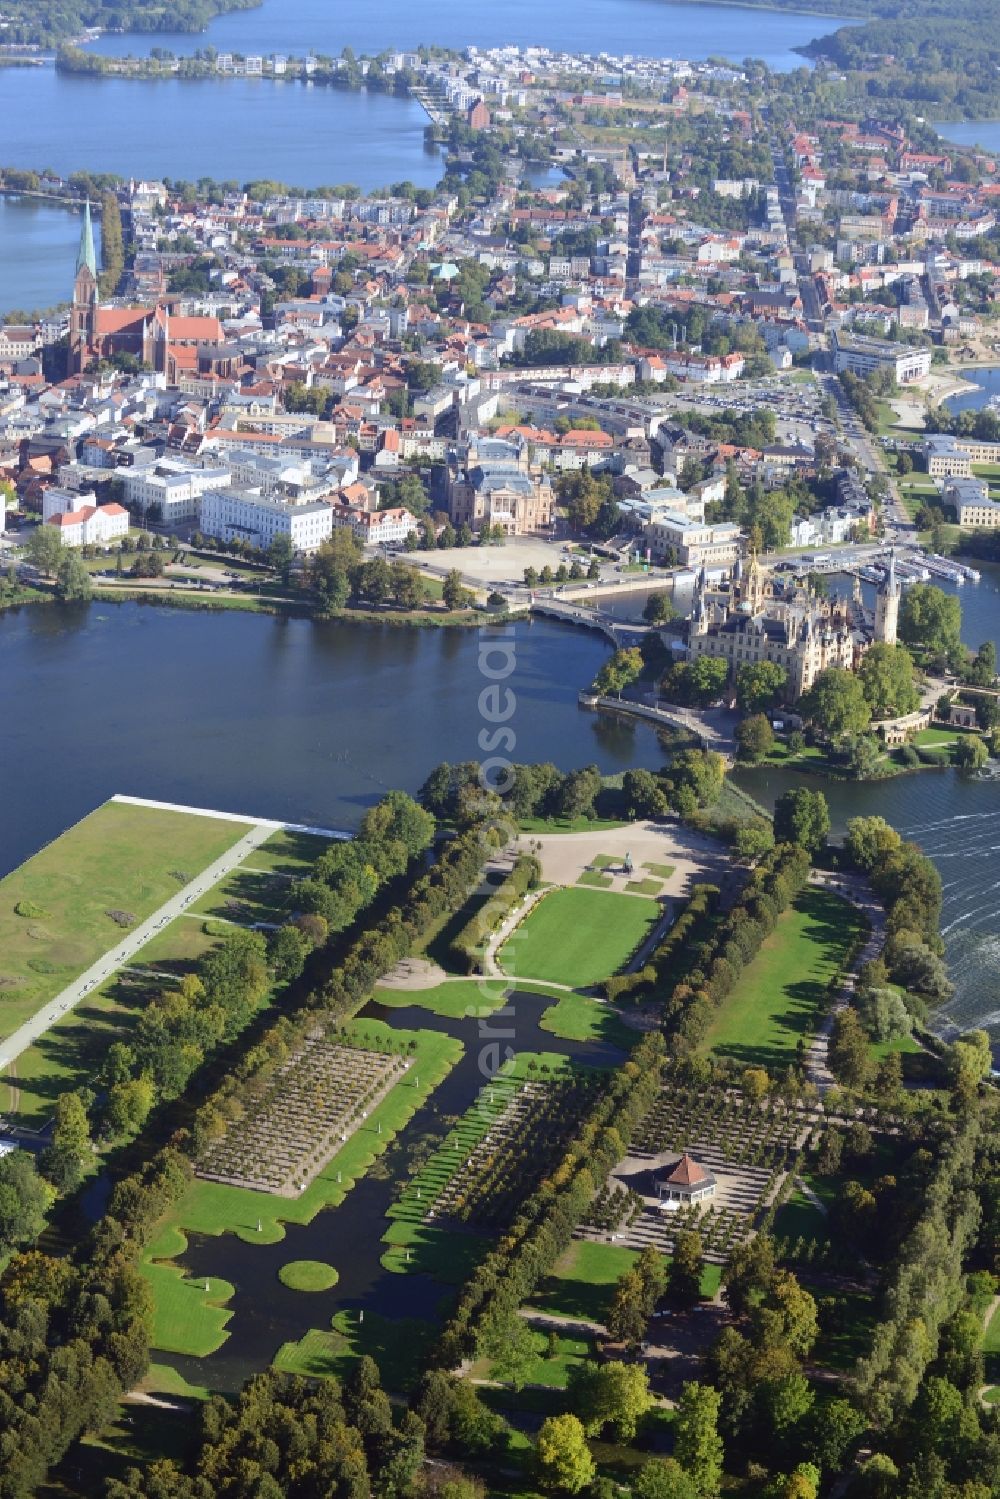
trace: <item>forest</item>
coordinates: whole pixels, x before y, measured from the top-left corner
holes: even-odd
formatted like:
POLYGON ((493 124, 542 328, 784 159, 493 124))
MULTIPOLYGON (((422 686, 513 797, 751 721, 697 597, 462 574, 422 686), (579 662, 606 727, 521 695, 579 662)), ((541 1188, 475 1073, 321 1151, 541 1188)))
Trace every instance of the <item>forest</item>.
POLYGON ((172 0, 165 6, 153 0, 8 0, 4 7, 5 40, 8 44, 52 46, 92 28, 109 31, 156 32, 196 32, 201 30, 217 15, 236 10, 256 8, 260 0, 172 0))

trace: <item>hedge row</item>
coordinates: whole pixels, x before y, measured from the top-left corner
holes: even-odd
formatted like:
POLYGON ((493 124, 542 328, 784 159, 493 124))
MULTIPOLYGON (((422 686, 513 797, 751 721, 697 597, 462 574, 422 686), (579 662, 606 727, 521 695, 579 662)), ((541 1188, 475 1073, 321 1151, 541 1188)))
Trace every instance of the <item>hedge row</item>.
POLYGON ((450 949, 453 958, 470 974, 481 972, 484 945, 505 919, 518 905, 529 891, 537 887, 542 872, 538 859, 531 855, 519 855, 513 868, 481 908, 477 910, 453 940, 450 949))
POLYGON ((683 911, 664 938, 651 953, 643 968, 633 973, 613 976, 603 982, 602 987, 607 998, 613 1001, 627 999, 638 1002, 671 978, 676 982, 685 954, 707 937, 718 902, 719 891, 717 887, 700 883, 693 888, 692 894, 683 911))
POLYGON ((463 1289, 455 1309, 438 1342, 434 1362, 452 1368, 501 1333, 566 1248, 606 1175, 626 1152, 635 1128, 658 1095, 665 1045, 658 1032, 644 1035, 625 1064, 616 1071, 557 1167, 528 1199, 496 1248, 479 1265, 463 1289))

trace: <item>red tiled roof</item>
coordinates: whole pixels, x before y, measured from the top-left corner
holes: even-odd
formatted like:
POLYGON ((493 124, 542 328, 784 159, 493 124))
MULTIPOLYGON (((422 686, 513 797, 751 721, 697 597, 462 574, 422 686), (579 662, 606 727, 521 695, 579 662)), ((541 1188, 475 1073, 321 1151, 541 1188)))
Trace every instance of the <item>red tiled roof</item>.
POLYGON ((666 1182, 680 1186, 695 1186, 708 1179, 709 1173, 692 1158, 689 1154, 685 1152, 667 1177, 666 1182))

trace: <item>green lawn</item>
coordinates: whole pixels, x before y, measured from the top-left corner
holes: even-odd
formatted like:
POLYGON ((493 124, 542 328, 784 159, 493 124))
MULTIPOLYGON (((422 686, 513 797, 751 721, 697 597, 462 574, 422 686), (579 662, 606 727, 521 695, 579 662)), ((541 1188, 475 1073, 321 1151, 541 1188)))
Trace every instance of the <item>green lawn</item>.
POLYGON ((621 969, 659 921, 662 909, 654 900, 575 887, 557 889, 544 896, 506 942, 499 956, 504 968, 521 976, 567 984, 573 988, 587 987, 621 969))
POLYGON ((227 1281, 212 1277, 208 1279, 188 1277, 178 1265, 154 1263, 153 1244, 139 1268, 153 1291, 152 1345, 164 1351, 205 1357, 217 1350, 226 1340, 226 1326, 232 1315, 225 1305, 234 1293, 234 1287, 227 1281))
POLYGON ((579 1041, 605 1041, 626 1048, 635 1042, 636 1033, 625 1025, 613 1007, 583 995, 568 992, 557 1003, 546 1010, 539 1022, 540 1028, 564 1039, 579 1041))
MULTIPOLYGON (((530 1302, 531 1309, 573 1319, 604 1322, 615 1284, 621 1275, 632 1266, 638 1257, 638 1251, 615 1245, 578 1240, 563 1254, 530 1302)), ((716 1295, 721 1279, 721 1266, 706 1265, 702 1274, 701 1293, 706 1299, 716 1295)))
MULTIPOLYGON (((983 1345, 986 1368, 986 1381, 988 1386, 1000 1386, 1000 1305, 994 1312, 984 1333, 983 1345)), ((1000 1400, 1000 1390, 994 1390, 990 1403, 1000 1400)))
POLYGON ((577 884, 594 888, 601 888, 606 889, 611 887, 613 883, 612 877, 594 869, 588 869, 581 872, 577 878, 577 884))
POLYGON ((0 1030, 7 1036, 74 978, 121 941, 126 932, 107 913, 112 910, 126 912, 137 922, 146 918, 249 831, 250 825, 110 801, 61 836, 0 882, 0 1030), (19 904, 26 915, 16 913, 19 904))
POLYGON ((457 979, 442 983, 432 988, 407 990, 377 987, 374 992, 374 1001, 391 1009, 417 1007, 446 1018, 463 1018, 469 1015, 480 1016, 490 1014, 504 1004, 516 987, 531 992, 557 994, 560 990, 532 982, 515 982, 507 977, 484 977, 477 979, 457 979))
POLYGON ((532 817, 518 820, 518 826, 521 832, 539 834, 589 832, 615 830, 629 825, 626 821, 619 819, 588 818, 581 816, 573 819, 532 817))
POLYGON ((667 880, 672 877, 675 871, 675 866, 669 864, 665 864, 653 862, 646 862, 642 867, 653 875, 662 880, 667 880))
POLYGON ((840 969, 851 946, 862 931, 862 920, 853 906, 825 890, 807 886, 789 910, 785 911, 749 966, 743 971, 709 1028, 703 1047, 750 1065, 781 1066, 793 1061, 797 1046, 811 1035, 826 1003, 827 986, 840 969))
POLYGON ((274 1367, 284 1372, 315 1378, 334 1376, 343 1380, 357 1358, 367 1354, 378 1364, 384 1384, 391 1390, 406 1391, 415 1383, 429 1354, 437 1329, 434 1325, 417 1319, 389 1320, 368 1311, 361 1323, 356 1310, 337 1312, 329 1331, 310 1329, 300 1340, 283 1344, 274 1358, 274 1367))
POLYGON ((781 1205, 775 1217, 774 1228, 774 1238, 786 1238, 792 1243, 800 1237, 807 1240, 822 1241, 829 1237, 826 1216, 796 1187, 786 1202, 781 1205))
POLYGON ((647 878, 641 878, 634 880, 628 881, 625 887, 626 891, 631 893, 650 896, 658 896, 662 889, 662 880, 647 878))
POLYGON ((278 1273, 278 1280, 288 1288, 298 1291, 311 1292, 325 1291, 335 1285, 339 1278, 339 1272, 331 1265, 323 1261, 311 1260, 295 1260, 283 1265, 278 1273))

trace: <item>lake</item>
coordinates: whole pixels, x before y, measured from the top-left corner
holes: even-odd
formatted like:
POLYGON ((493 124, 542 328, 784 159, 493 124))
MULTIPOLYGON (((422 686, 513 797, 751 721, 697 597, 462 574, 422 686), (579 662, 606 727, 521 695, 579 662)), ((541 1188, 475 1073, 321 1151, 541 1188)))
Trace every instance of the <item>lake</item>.
MULTIPOLYGON (((365 809, 393 786, 414 792, 438 761, 480 757, 476 738, 484 725, 477 700, 488 679, 480 672, 478 632, 461 629, 416 629, 324 624, 237 613, 199 613, 138 604, 94 605, 68 611, 40 604, 0 616, 0 701, 4 706, 0 755, 6 792, 0 800, 0 874, 7 871, 115 791, 338 828, 356 828, 365 809)), ((653 729, 594 715, 578 706, 577 695, 608 655, 602 637, 553 622, 521 622, 514 628, 515 760, 552 760, 567 769, 593 761, 608 773, 636 764, 657 767, 665 760, 653 729)))
POLYGON ((959 367, 958 372, 962 378, 974 385, 975 389, 957 395, 946 400, 944 404, 949 411, 978 410, 985 406, 990 398, 995 395, 1000 395, 1000 367, 965 368, 959 367))
POLYGON ((149 46, 162 46, 184 56, 209 43, 221 50, 266 54, 281 52, 301 55, 310 50, 334 56, 349 45, 355 52, 373 54, 388 48, 414 49, 422 44, 461 48, 472 45, 483 48, 532 45, 597 55, 602 52, 699 60, 720 55, 740 62, 748 56, 763 59, 772 69, 784 71, 808 65, 793 49, 846 24, 840 18, 730 6, 667 3, 661 0, 553 0, 541 6, 536 0, 508 0, 503 6, 469 5, 466 0, 426 0, 418 6, 394 0, 375 6, 360 0, 281 0, 268 0, 259 8, 216 18, 200 36, 173 33, 141 38, 133 34, 102 37, 94 49, 112 55, 147 52, 149 46))
POLYGON ((991 152, 1000 153, 1000 118, 989 120, 965 120, 945 122, 931 121, 932 128, 945 140, 961 146, 979 146, 991 152))
MULTIPOLYGON (((39 199, 0 197, 0 310, 20 309, 28 312, 48 308, 71 297, 74 264, 80 237, 80 213, 78 209, 39 199)), ((95 225, 95 233, 99 234, 99 220, 95 225)))

